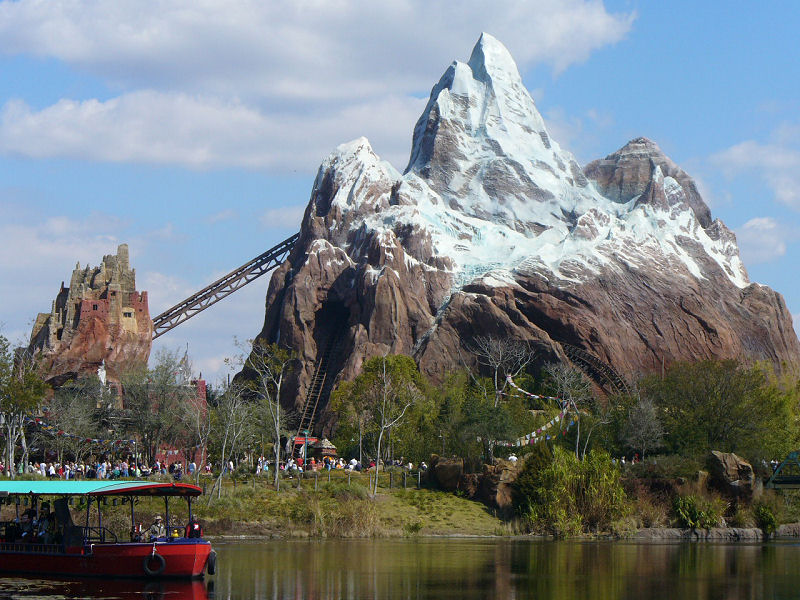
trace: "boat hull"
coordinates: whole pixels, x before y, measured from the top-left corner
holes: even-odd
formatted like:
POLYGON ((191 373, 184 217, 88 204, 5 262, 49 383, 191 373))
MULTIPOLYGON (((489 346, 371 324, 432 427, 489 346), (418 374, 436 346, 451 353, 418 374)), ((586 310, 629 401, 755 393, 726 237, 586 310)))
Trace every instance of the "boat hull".
POLYGON ((210 543, 202 540, 177 540, 169 542, 143 543, 92 544, 85 546, 68 548, 64 551, 56 546, 45 547, 28 544, 1 544, 0 549, 0 573, 35 574, 57 576, 144 578, 148 579, 167 578, 202 578, 211 548, 210 543))

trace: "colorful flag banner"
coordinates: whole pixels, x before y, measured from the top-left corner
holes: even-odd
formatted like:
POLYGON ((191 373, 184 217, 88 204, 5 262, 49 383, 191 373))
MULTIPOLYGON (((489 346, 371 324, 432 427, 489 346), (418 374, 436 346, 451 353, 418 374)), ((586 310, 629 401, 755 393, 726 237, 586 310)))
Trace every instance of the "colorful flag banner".
POLYGON ((86 438, 66 432, 48 424, 42 418, 25 418, 27 424, 34 424, 44 431, 54 436, 65 437, 72 439, 78 439, 88 443, 97 444, 109 447, 116 447, 135 444, 135 440, 130 439, 126 440, 120 439, 113 440, 98 438, 86 438))

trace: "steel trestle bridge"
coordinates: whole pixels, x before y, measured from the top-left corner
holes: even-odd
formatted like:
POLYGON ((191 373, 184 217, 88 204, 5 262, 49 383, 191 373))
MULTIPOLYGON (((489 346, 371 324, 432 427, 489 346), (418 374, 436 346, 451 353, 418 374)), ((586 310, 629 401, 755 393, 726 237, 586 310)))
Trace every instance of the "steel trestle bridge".
POLYGON ((256 279, 269 272, 281 264, 294 247, 301 234, 297 233, 209 285, 198 292, 160 314, 153 319, 153 341, 157 338, 256 279))

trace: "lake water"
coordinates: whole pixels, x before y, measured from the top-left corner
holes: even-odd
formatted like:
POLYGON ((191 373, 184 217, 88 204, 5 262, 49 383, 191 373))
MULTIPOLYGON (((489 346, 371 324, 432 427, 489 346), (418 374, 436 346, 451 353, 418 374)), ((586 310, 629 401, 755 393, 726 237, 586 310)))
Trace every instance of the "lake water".
POLYGON ((181 600, 186 599, 359 599, 366 598, 431 599, 515 599, 524 598, 569 600, 660 599, 721 599, 800 598, 800 544, 792 542, 749 544, 594 542, 567 542, 457 538, 423 539, 400 540, 360 540, 245 542, 216 542, 218 574, 201 582, 55 581, 7 578, 0 579, 0 598, 113 598, 181 600))

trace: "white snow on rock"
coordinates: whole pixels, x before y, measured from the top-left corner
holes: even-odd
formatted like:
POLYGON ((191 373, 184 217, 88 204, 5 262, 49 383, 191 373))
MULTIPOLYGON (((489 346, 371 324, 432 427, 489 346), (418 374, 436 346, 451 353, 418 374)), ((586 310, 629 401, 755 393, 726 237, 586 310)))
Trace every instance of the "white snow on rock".
MULTIPOLYGON (((452 258, 454 290, 477 279, 505 286, 513 282, 513 273, 544 272, 556 283, 583 282, 603 269, 660 268, 682 271, 688 276, 704 279, 710 264, 715 265, 740 289, 750 284, 732 235, 719 235, 719 221, 704 229, 686 202, 686 193, 677 180, 663 175, 657 166, 653 173, 654 193, 665 199, 664 203, 639 202, 640 196, 621 204, 603 196, 585 176, 572 155, 563 149, 550 136, 508 50, 497 40, 484 32, 467 63, 453 62, 433 89, 428 103, 415 128, 410 161, 403 175, 376 156, 365 137, 342 145, 322 164, 314 189, 320 188, 325 172, 336 173, 334 203, 343 213, 355 210, 360 216, 347 226, 388 233, 403 223, 428 233, 436 255, 452 258), (398 200, 390 204, 390 194, 398 200)), ((389 255, 396 236, 385 235, 386 251, 389 255)))

